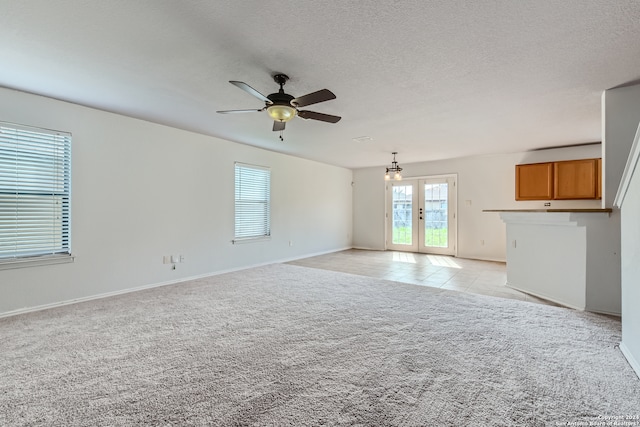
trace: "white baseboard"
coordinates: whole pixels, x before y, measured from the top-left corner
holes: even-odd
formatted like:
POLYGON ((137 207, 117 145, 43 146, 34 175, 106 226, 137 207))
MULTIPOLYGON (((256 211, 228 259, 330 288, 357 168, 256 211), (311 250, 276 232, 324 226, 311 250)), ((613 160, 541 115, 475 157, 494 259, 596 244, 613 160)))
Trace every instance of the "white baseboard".
POLYGON ((482 257, 471 257, 471 258, 463 256, 458 255, 457 257, 459 258, 475 260, 492 262, 503 263, 503 264, 507 262, 506 261, 505 259, 492 258, 482 257))
POLYGON ((592 313, 608 315, 612 316, 621 317, 621 313, 617 312, 602 310, 592 309, 588 307, 583 307, 575 306, 540 293, 532 292, 529 290, 522 289, 517 286, 514 286, 507 282, 506 286, 510 288, 533 296, 553 302, 562 306, 580 311, 584 311, 592 313))
POLYGON ((0 313, 0 318, 4 318, 68 305, 130 293, 163 286, 171 285, 232 272, 259 267, 271 264, 283 263, 311 257, 353 249, 376 251, 381 251, 380 249, 359 247, 346 246, 339 248, 317 252, 298 255, 293 257, 289 257, 256 264, 248 265, 240 267, 211 272, 199 275, 186 277, 163 282, 156 283, 104 293, 52 303, 18 309, 6 312, 0 313))
POLYGON ((132 288, 128 288, 116 291, 102 293, 84 297, 67 300, 46 304, 18 309, 2 313, 0 313, 0 318, 4 318, 27 313, 40 311, 63 306, 90 301, 144 290, 158 287, 165 286, 212 276, 229 272, 244 269, 239 267, 238 269, 232 270, 209 273, 201 275, 188 277, 169 281, 150 284, 132 288))
POLYGON ((343 248, 335 249, 288 258, 276 260, 234 268, 228 269, 162 282, 156 283, 104 293, 46 304, 18 309, 6 312, 0 313, 0 318, 4 318, 63 306, 85 302, 145 290, 204 278, 263 266, 273 264, 282 263, 296 260, 351 249, 351 247, 345 247, 343 248))
MULTIPOLYGON (((491 262, 506 263, 505 259, 494 258, 484 257, 472 257, 462 256, 458 254, 454 256, 457 258, 473 260, 486 261, 491 262)), ((375 251, 393 251, 395 250, 389 249, 368 247, 358 246, 353 246, 352 249, 362 250, 375 251)), ((443 255, 446 256, 452 256, 450 255, 443 255)), ((430 255, 425 253, 424 255, 430 255)))
POLYGON ((345 250, 356 249, 348 245, 348 247, 343 247, 341 248, 324 251, 307 254, 299 255, 294 257, 286 258, 281 259, 258 265, 254 265, 245 268, 259 267, 259 266, 277 263, 283 263, 297 260, 307 258, 323 255, 331 253, 340 252, 345 250))
POLYGON ((606 310, 592 309, 588 307, 584 310, 593 313, 608 315, 612 316, 621 317, 621 312, 609 311, 606 310))
POLYGON ((531 295, 545 300, 553 302, 567 308, 569 308, 580 311, 585 311, 585 307, 581 307, 566 303, 567 302, 560 301, 552 297, 550 297, 541 293, 533 292, 527 289, 523 289, 517 286, 514 286, 508 282, 504 285, 509 288, 531 295))
POLYGON ((623 342, 621 342, 619 346, 620 349, 622 353, 625 357, 632 368, 635 372, 639 379, 640 379, 640 362, 634 358, 633 354, 632 354, 623 342))

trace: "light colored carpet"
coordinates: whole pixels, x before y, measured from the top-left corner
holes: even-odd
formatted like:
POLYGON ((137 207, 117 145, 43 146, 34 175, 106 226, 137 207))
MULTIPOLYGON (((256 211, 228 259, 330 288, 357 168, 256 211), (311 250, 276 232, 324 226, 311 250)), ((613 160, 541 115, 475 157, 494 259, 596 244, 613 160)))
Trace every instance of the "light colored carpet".
POLYGON ((288 265, 274 265, 0 320, 0 426, 234 425, 509 426, 559 425, 606 416, 635 416, 640 412, 640 382, 615 345, 620 341, 620 322, 611 318, 555 307, 392 282, 365 277, 288 265))

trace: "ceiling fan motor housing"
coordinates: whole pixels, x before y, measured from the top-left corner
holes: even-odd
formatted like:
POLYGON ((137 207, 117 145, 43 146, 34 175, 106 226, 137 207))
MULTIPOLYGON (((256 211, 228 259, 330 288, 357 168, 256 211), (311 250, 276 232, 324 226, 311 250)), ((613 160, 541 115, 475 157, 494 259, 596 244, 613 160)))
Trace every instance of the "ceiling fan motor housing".
POLYGON ((291 105, 290 101, 294 99, 294 97, 290 95, 283 92, 279 92, 277 93, 273 93, 267 96, 267 97, 273 104, 280 105, 291 105))

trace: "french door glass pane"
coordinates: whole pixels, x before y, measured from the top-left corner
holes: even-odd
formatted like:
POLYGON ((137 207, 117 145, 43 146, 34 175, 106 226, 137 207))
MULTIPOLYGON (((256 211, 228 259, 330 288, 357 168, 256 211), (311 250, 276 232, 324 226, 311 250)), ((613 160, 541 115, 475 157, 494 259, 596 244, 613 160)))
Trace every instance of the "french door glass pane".
POLYGON ((436 184, 425 184, 424 189, 424 211, 425 215, 424 220, 424 246, 448 248, 448 183, 438 183, 436 184))
POLYGON ((402 185, 400 186, 393 186, 392 191, 392 244, 399 244, 412 245, 412 197, 413 185, 402 185))

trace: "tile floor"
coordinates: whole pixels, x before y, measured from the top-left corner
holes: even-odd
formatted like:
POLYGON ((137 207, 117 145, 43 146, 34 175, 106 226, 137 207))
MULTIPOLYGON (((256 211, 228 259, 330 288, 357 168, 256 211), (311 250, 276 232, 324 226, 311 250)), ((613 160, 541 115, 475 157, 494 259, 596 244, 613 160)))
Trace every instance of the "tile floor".
POLYGON ((553 303, 506 287, 506 263, 465 259, 447 256, 391 251, 373 251, 352 249, 288 262, 290 264, 349 273, 420 285, 520 300, 552 305, 553 303))

